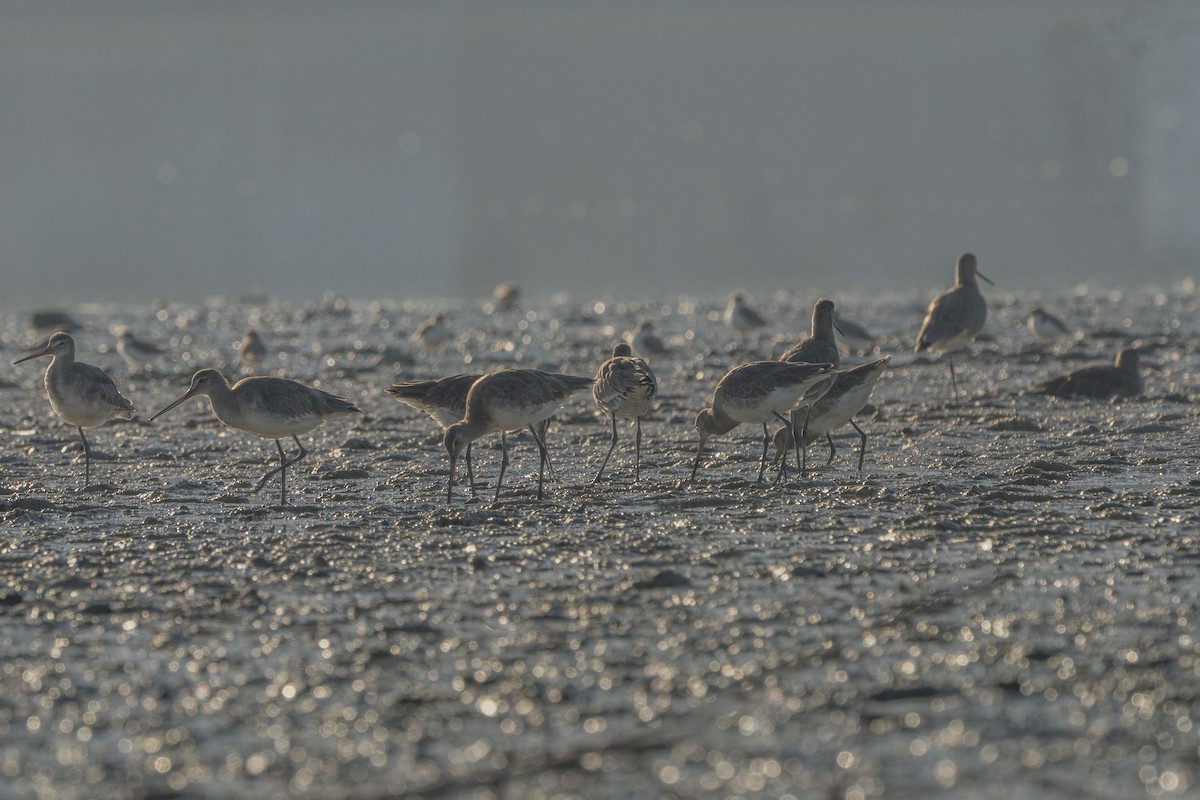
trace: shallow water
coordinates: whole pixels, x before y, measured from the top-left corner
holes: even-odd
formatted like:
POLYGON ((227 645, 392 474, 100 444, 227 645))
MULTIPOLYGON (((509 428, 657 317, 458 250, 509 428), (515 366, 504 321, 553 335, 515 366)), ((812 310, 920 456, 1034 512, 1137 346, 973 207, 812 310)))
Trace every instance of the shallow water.
MULTIPOLYGON (((353 398, 366 415, 332 422, 304 440, 312 453, 288 478, 292 507, 276 508, 278 483, 246 496, 276 456, 273 445, 221 427, 198 399, 149 424, 116 422, 91 432, 94 488, 82 492, 82 452, 74 431, 53 418, 40 385, 44 361, 6 368, 0 387, 0 515, 5 533, 0 549, 0 798, 49 797, 842 797, 1114 798, 1195 794, 1200 774, 1192 706, 1199 686, 1200 529, 1194 373, 1200 341, 1194 287, 1113 293, 1086 287, 1049 297, 991 295, 986 334, 957 365, 964 401, 951 405, 946 365, 908 352, 927 294, 838 299, 841 312, 882 334, 880 352, 896 354, 860 424, 869 434, 865 470, 856 472, 857 436, 842 435, 831 467, 823 444, 810 449, 808 477, 755 485, 761 432, 746 426, 713 440, 696 484, 686 483, 696 445, 692 419, 728 365, 777 355, 806 329, 812 298, 780 294, 757 302, 776 322, 763 336, 739 339, 715 323, 724 298, 669 298, 656 302, 550 300, 532 310, 499 315, 441 302, 287 305, 255 298, 218 298, 202 307, 78 308, 80 359, 106 368, 146 417, 182 393, 194 368, 214 365, 238 374, 232 343, 253 323, 274 350, 268 369, 353 398), (518 364, 591 375, 612 340, 650 317, 676 353, 655 361, 662 399, 644 426, 642 483, 632 484, 632 430, 627 427, 602 485, 590 485, 610 431, 582 396, 550 428, 556 478, 535 502, 536 449, 527 434, 510 438, 513 459, 499 503, 490 503, 499 443, 482 439, 474 449, 479 501, 460 485, 446 506, 447 460, 433 425, 382 393, 391 380, 518 364), (1021 391, 1039 380, 1082 364, 1107 361, 1125 341, 1138 342, 1148 363, 1146 398, 1120 404, 1053 401, 1021 391), (151 375, 131 374, 113 353, 108 326, 118 321, 172 349, 174 357, 151 375), (1092 335, 1045 350, 1020 325, 1034 298, 1092 335), (405 338, 432 309, 450 309, 458 340, 430 353, 405 338)), ((0 337, 9 362, 29 340, 22 314, 8 313, 0 337)))

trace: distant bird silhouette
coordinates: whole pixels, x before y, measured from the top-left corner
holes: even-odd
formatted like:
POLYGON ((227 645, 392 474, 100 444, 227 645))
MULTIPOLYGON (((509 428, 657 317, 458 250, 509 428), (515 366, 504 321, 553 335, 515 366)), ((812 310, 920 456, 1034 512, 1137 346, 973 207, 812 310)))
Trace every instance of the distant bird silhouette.
POLYGON ((753 307, 748 304, 742 292, 738 291, 731 294, 723 316, 725 324, 732 330, 739 333, 748 333, 769 324, 753 307))
POLYGON ((141 370, 168 353, 167 351, 152 342, 138 338, 129 329, 122 329, 118 335, 116 350, 131 370, 141 370))
POLYGON ((493 299, 496 309, 502 311, 508 311, 513 309, 517 306, 521 293, 519 288, 515 283, 509 282, 503 282, 496 286, 493 291, 493 299))
POLYGON ((237 347, 241 359, 246 366, 253 367, 264 361, 267 356, 267 347, 257 330, 253 328, 247 328, 237 347))
POLYGON ((454 338, 454 334, 447 322, 446 314, 439 312, 433 314, 422 323, 413 333, 410 338, 428 347, 437 348, 454 338))
POLYGON ((1035 305, 1031 309, 1030 315, 1028 319, 1028 327, 1032 333, 1044 342, 1052 342, 1072 336, 1072 332, 1062 321, 1039 306, 1035 305))
POLYGON ((641 321, 630 337, 630 342, 633 352, 644 358, 651 358, 666 355, 670 353, 669 349, 655 332, 652 321, 641 321))

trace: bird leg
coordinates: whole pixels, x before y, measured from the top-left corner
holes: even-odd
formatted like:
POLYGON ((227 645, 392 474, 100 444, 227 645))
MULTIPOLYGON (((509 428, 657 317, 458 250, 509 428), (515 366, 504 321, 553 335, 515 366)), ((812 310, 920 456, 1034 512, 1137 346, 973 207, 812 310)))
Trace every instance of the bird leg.
POLYGON ((275 440, 280 458, 280 465, 267 472, 260 480, 250 494, 256 494, 272 476, 278 473, 281 474, 281 505, 286 505, 286 469, 307 456, 308 452, 293 433, 293 438, 299 450, 298 454, 293 459, 287 459, 279 439, 275 440))
POLYGON ((850 423, 860 435, 860 454, 858 468, 861 472, 863 465, 867 437, 864 431, 851 419, 850 423))
POLYGON ((826 432, 827 440, 830 449, 830 453, 827 462, 827 467, 831 465, 834 458, 835 452, 835 447, 830 432, 826 432))
MULTIPOLYGON (((640 481, 640 451, 642 434, 640 424, 640 416, 635 419, 635 482, 640 481)), ((614 420, 614 445, 615 443, 615 418, 614 420)))
POLYGON ((957 403, 959 398, 957 387, 955 372, 952 356, 948 354, 947 358, 952 379, 952 386, 954 402, 957 403))
POLYGON ((617 422, 615 414, 610 414, 612 428, 612 432, 610 442, 610 446, 592 483, 595 484, 599 481, 606 466, 614 450, 617 443, 618 434, 617 427, 617 422))
POLYGON ((762 482, 766 466, 766 460, 770 439, 770 434, 768 429, 766 423, 762 423, 763 433, 763 444, 762 453, 760 459, 760 468, 756 482, 762 482))
MULTIPOLYGON (((779 413, 772 411, 772 413, 792 434, 794 438, 796 434, 796 430, 794 426, 795 416, 795 411, 790 412, 791 421, 782 417, 779 413)), ((781 458, 780 468, 775 482, 778 483, 783 479, 786 473, 786 446, 781 458)), ((764 439, 764 459, 766 452, 766 442, 764 439)), ((767 428, 764 422, 764 434, 766 434, 767 428)), ((799 452, 797 452, 797 459, 799 464, 799 452)))
MULTIPOLYGON (((541 426, 541 435, 531 424, 530 429, 533 434, 539 449, 539 472, 538 489, 536 497, 540 501, 543 496, 543 480, 545 468, 550 466, 548 451, 544 438, 546 430, 549 424, 541 426)), ((554 478, 553 470, 551 466, 551 477, 554 478)))
POLYGON ((85 456, 85 482, 84 489, 86 490, 90 484, 90 446, 85 434, 81 426, 76 426, 81 437, 83 444, 85 456))
POLYGON ((807 456, 807 433, 809 420, 812 406, 810 405, 806 408, 803 426, 796 438, 796 445, 798 449, 798 460, 802 457, 800 471, 802 477, 806 474, 807 468, 806 458, 807 456))
POLYGON ((497 481, 493 502, 499 501, 498 499, 504 475, 509 462, 506 440, 506 435, 504 431, 501 431, 502 457, 500 470, 497 481))

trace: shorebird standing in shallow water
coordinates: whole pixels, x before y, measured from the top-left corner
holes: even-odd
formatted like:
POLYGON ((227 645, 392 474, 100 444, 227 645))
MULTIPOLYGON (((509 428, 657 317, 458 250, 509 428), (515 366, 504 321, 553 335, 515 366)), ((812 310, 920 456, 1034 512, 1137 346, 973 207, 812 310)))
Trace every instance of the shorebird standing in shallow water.
POLYGON ((45 347, 17 360, 14 365, 35 358, 48 355, 53 358, 46 371, 44 382, 52 409, 61 419, 77 428, 83 443, 85 459, 85 490, 90 484, 90 446, 83 429, 95 427, 114 418, 132 419, 135 412, 134 405, 120 394, 111 378, 98 368, 75 360, 75 341, 68 333, 58 332, 51 336, 45 347))
POLYGON ((743 423, 761 423, 763 430, 763 449, 757 481, 761 481, 766 467, 767 449, 771 439, 766 425, 774 420, 790 424, 783 414, 791 411, 811 387, 827 379, 832 369, 830 364, 793 363, 777 361, 762 361, 743 364, 728 371, 718 382, 714 390, 711 406, 698 413, 695 423, 699 436, 699 444, 691 476, 695 479, 706 441, 711 436, 725 433, 743 423))
POLYGON ((987 317, 986 302, 981 294, 976 278, 981 278, 991 284, 991 280, 978 271, 976 257, 968 252, 960 255, 956 265, 956 282, 953 288, 937 296, 930 304, 915 343, 914 351, 919 352, 927 350, 946 353, 952 380, 954 399, 958 399, 957 383, 951 353, 966 346, 981 332, 987 317))
POLYGON ((611 419, 612 431, 610 446, 592 483, 598 483, 617 443, 617 418, 635 422, 635 481, 640 479, 641 418, 649 409, 657 394, 657 379, 645 360, 632 356, 632 348, 622 341, 613 347, 612 356, 600 365, 591 391, 597 406, 611 419))
POLYGON ((1140 363, 1137 351, 1132 348, 1125 348, 1119 351, 1112 366, 1098 366, 1086 367, 1042 383, 1033 390, 1038 393, 1063 398, 1092 399, 1131 398, 1141 395, 1144 389, 1144 383, 1139 371, 1140 363))
POLYGON ((723 316, 726 325, 737 333, 748 333, 767 325, 767 321, 752 307, 746 301, 742 292, 738 291, 731 294, 723 316))
MULTIPOLYGON (((830 453, 827 465, 831 464, 835 453, 831 432, 847 424, 851 425, 860 435, 860 449, 858 469, 863 470, 867 434, 852 419, 867 403, 875 386, 892 356, 888 355, 880 359, 839 372, 828 391, 813 405, 805 427, 802 431, 801 452, 824 434, 830 447, 830 453)), ((780 463, 779 469, 781 478, 786 470, 787 451, 795 447, 794 426, 780 429, 774 436, 775 457, 780 463)))
POLYGON ((154 361, 166 355, 167 351, 151 342, 137 338, 128 328, 121 330, 118 336, 116 347, 117 352, 125 361, 131 370, 140 370, 146 368, 154 361))
POLYGON ((1069 338, 1072 334, 1071 330, 1058 318, 1046 311, 1040 306, 1036 305, 1032 307, 1028 321, 1029 330, 1042 341, 1049 343, 1065 338, 1069 338))
POLYGON ((528 427, 540 451, 537 499, 542 499, 544 472, 549 460, 544 435, 544 427, 539 431, 538 424, 548 420, 574 393, 592 387, 593 379, 532 369, 503 369, 479 378, 471 387, 466 398, 466 411, 463 419, 448 428, 443 441, 450 458, 450 465, 447 492, 447 504, 451 501, 457 462, 460 455, 474 440, 495 431, 501 434, 502 460, 493 501, 498 499, 505 471, 509 461, 505 432, 528 427))
POLYGON ((244 378, 231 386, 223 374, 214 369, 202 369, 193 374, 189 389, 177 399, 151 417, 152 421, 194 396, 207 396, 214 415, 227 426, 275 441, 279 454, 280 464, 263 475, 251 493, 256 494, 270 477, 278 473, 281 478, 280 505, 287 505, 286 470, 309 454, 298 439, 298 434, 308 433, 320 426, 325 420, 362 412, 357 406, 345 399, 289 379, 261 376, 244 378), (279 440, 290 435, 299 449, 298 455, 288 459, 279 440))
MULTIPOLYGON (((465 416, 467 395, 471 386, 482 376, 478 374, 459 374, 435 380, 411 380, 390 385, 386 391, 402 403, 431 417, 445 431, 465 416)), ((473 496, 475 491, 471 453, 472 445, 468 444, 466 451, 466 462, 470 488, 473 496)))

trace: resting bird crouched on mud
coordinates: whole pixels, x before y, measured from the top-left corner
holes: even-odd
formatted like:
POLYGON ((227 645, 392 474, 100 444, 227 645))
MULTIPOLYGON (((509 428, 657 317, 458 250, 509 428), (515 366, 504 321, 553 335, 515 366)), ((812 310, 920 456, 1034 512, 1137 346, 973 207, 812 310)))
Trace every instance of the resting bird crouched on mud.
POLYGON ((1140 361, 1137 351, 1131 348, 1124 348, 1118 352, 1112 365, 1085 367, 1044 382, 1035 387, 1034 392, 1060 398, 1089 399, 1135 398, 1144 392, 1144 383, 1140 373, 1140 361))

